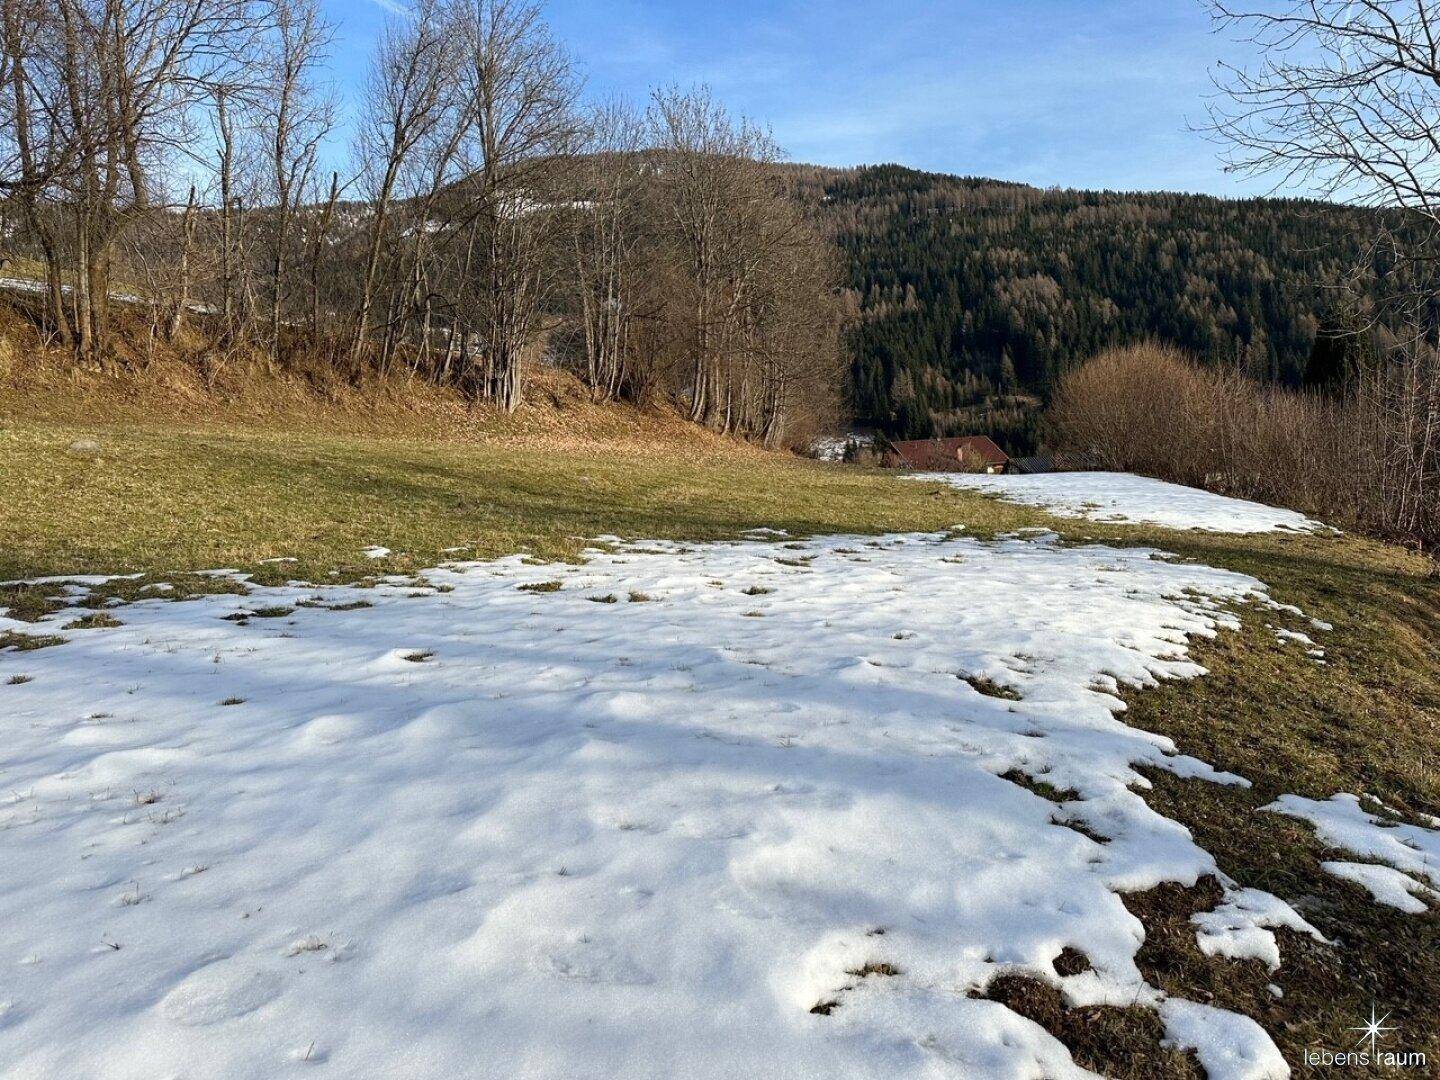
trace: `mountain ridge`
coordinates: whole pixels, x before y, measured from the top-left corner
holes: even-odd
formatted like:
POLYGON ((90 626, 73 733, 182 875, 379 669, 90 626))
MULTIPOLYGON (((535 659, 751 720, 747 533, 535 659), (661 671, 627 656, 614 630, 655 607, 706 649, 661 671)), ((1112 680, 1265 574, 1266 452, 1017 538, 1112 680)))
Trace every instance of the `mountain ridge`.
POLYGON ((1318 336, 1342 318, 1333 285, 1375 255, 1364 246, 1378 212, 1307 199, 1255 197, 1240 199, 1176 192, 1120 192, 1038 187, 1010 181, 932 173, 897 165, 838 168, 786 164, 782 172, 837 244, 851 326, 850 400, 856 421, 904 438, 988 431, 1014 452, 1028 450, 1038 439, 1036 411, 1065 373, 1103 349, 1155 338, 1178 346, 1208 363, 1235 363, 1261 381, 1299 385, 1318 336))

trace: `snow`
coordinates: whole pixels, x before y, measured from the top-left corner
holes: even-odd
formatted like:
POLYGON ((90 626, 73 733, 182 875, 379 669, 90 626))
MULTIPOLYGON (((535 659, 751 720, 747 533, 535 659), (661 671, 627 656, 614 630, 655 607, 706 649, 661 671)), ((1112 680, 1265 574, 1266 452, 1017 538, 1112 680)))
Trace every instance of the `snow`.
POLYGON ((1229 1077, 1235 1080, 1272 1080, 1290 1076, 1290 1071, 1283 1057, 1256 1022, 1248 1017, 1190 1001, 1170 999, 1160 1007, 1160 1015, 1165 1025, 1167 1038, 1181 1049, 1193 1050, 1209 1077, 1229 1077))
POLYGON ((1197 926, 1197 944, 1204 955, 1240 959, 1262 960, 1273 973, 1281 967, 1281 954, 1272 928, 1285 928, 1308 934, 1323 943, 1324 937, 1288 904, 1273 895, 1254 889, 1232 890, 1223 902, 1212 911, 1198 913, 1191 918, 1197 926))
POLYGON ((1299 533, 1329 531, 1328 527, 1298 513, 1131 474, 1092 472, 1027 475, 988 475, 953 473, 916 474, 912 479, 948 483, 967 490, 975 490, 1015 503, 1038 507, 1062 517, 1081 518, 1097 522, 1147 524, 1177 529, 1239 534, 1278 532, 1299 533))
POLYGON ((1430 909, 1421 896, 1440 901, 1440 894, 1390 866, 1340 861, 1327 861, 1320 864, 1325 871, 1341 879, 1350 881, 1366 889, 1375 901, 1397 909, 1408 914, 1425 914, 1430 909))
MULTIPOLYGON (((121 628, 63 631, 63 611, 36 626, 0 619, 0 630, 60 634, 68 644, 0 659, 0 1063, 24 1078, 290 1075, 446 1077, 1069 1077, 1085 1075, 1050 1034, 979 993, 999 974, 1021 972, 1061 985, 1070 1003, 1150 1003, 1177 1044, 1195 1049, 1214 1078, 1286 1075, 1273 1043, 1250 1019, 1161 995, 1135 967, 1144 930, 1116 894, 1217 872, 1185 828, 1145 805, 1139 763, 1221 783, 1243 783, 1122 722, 1119 687, 1201 675, 1186 642, 1239 626, 1231 605, 1265 598, 1257 580, 1132 549, 1062 546, 1045 536, 989 542, 934 535, 697 545, 619 544, 576 566, 530 566, 521 558, 450 566, 367 589, 297 586, 117 607, 121 628), (1066 946, 1084 952, 1092 970, 1062 980, 1052 964, 1066 946), (1001 776, 1015 769, 1063 791, 1058 805, 1001 776), (1020 700, 986 696, 966 680, 1011 686, 1020 700), (289 614, 231 622, 225 617, 279 607, 289 614), (554 580, 559 592, 521 591, 554 580)), ((1230 895, 1217 951, 1255 951, 1253 927, 1293 924, 1263 893, 1230 895)))
POLYGON ((1440 900, 1440 829, 1422 827, 1366 812, 1357 795, 1342 793, 1322 802, 1287 793, 1264 809, 1309 821, 1324 844, 1385 864, 1381 866, 1339 861, 1324 864, 1328 872, 1366 887, 1377 901, 1417 914, 1428 909, 1417 897, 1440 900))

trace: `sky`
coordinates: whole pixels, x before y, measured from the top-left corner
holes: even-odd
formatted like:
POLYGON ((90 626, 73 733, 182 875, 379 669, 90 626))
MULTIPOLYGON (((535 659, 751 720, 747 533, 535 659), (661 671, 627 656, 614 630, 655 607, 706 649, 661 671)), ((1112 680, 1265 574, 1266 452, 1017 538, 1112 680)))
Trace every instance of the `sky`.
MULTIPOLYGON (((899 0, 891 3, 821 0, 550 0, 545 9, 554 32, 577 59, 590 97, 627 96, 642 102, 655 85, 708 83, 731 109, 769 126, 792 160, 838 166, 892 162, 929 170, 1063 187, 1197 191, 1226 196, 1266 193, 1270 185, 1225 174, 1216 145, 1196 130, 1214 93, 1210 75, 1218 59, 1244 60, 1242 47, 1214 34, 1199 0, 899 0)), ((341 101, 354 101, 368 49, 382 21, 401 0, 325 0, 328 15, 339 25, 333 61, 341 101)))

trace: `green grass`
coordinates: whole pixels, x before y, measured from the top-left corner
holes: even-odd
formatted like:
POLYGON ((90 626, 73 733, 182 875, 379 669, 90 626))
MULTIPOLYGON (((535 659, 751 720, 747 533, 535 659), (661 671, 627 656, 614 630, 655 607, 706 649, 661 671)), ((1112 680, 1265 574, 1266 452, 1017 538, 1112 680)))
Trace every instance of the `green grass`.
POLYGON ((693 540, 729 537, 762 525, 804 534, 944 528, 963 520, 980 533, 1033 525, 1042 515, 949 490, 735 448, 708 455, 648 448, 572 449, 274 431, 190 432, 156 426, 111 430, 14 423, 0 431, 0 580, 51 574, 144 572, 161 575, 225 567, 258 570, 264 579, 311 578, 337 568, 350 575, 433 565, 462 544, 469 556, 485 558, 523 551, 545 558, 572 558, 596 535, 693 540), (394 558, 378 563, 363 558, 360 550, 371 543, 391 548, 394 558), (71 454, 69 445, 82 436, 102 445, 99 456, 71 454), (297 558, 299 563, 263 564, 274 558, 297 558))
MULTIPOLYGON (((1067 539, 1148 545, 1260 578, 1275 597, 1335 626, 1324 634, 1296 616, 1246 607, 1243 632, 1191 644, 1209 677, 1128 694, 1127 722, 1174 738, 1181 750, 1254 781, 1249 791, 1155 773, 1148 799, 1158 811, 1183 823, 1233 878, 1295 902, 1335 945, 1283 935, 1284 967, 1274 976, 1255 963, 1206 958, 1196 949, 1189 915, 1216 901, 1213 882, 1189 891, 1170 886, 1126 900, 1148 930, 1140 961, 1149 979, 1175 993, 1239 1009, 1260 1020, 1302 1075, 1305 1047, 1347 1047, 1371 1003, 1393 1011, 1407 1049, 1440 1052, 1440 914, 1408 916, 1376 904, 1361 890, 1319 870, 1327 853, 1307 825, 1260 810, 1284 791, 1324 799, 1339 791, 1375 794, 1410 820, 1440 812, 1440 582, 1431 560, 1356 538, 1218 536, 1064 521, 937 485, 898 482, 892 475, 830 467, 718 445, 710 447, 480 442, 270 430, 186 431, 157 424, 87 429, 55 422, 18 422, 0 429, 0 580, 48 574, 137 572, 148 577, 100 590, 88 605, 140 598, 148 581, 174 581, 178 594, 237 589, 233 582, 183 574, 226 565, 259 572, 260 580, 362 580, 379 572, 415 571, 456 555, 484 558, 525 551, 537 561, 574 558, 597 535, 698 541, 735 536, 761 526, 805 534, 940 530, 962 523, 973 536, 1048 525, 1067 539), (1309 632, 1327 652, 1327 666, 1316 665, 1299 645, 1278 642, 1265 623, 1309 632), (368 544, 383 544, 396 556, 374 563, 359 553, 368 544), (78 437, 100 442, 98 457, 67 452, 78 437)), ((1153 1014, 1137 1009, 1065 1010, 1055 993, 1012 980, 989 991, 1056 1032, 1088 1064, 1114 1075, 1182 1074, 1189 1064, 1163 1047, 1153 1014)), ((0 598, 14 616, 37 620, 55 610, 45 590, 9 589, 0 598)), ((1015 776, 1044 797, 1061 797, 1041 777, 1015 776)))

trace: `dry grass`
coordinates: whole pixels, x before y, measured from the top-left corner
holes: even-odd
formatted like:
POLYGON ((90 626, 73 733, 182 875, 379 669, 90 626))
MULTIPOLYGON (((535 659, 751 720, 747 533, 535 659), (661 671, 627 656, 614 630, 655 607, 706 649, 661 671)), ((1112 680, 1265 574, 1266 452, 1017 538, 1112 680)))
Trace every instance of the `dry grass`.
POLYGON ((763 524, 802 534, 941 528, 963 519, 981 534, 1034 524, 1042 515, 938 487, 895 483, 889 476, 828 467, 723 441, 657 441, 653 433, 612 441, 593 429, 556 441, 521 426, 502 438, 380 437, 346 430, 304 431, 290 426, 183 427, 159 423, 77 426, 10 416, 0 426, 0 581, 47 574, 147 572, 162 575, 225 567, 254 570, 259 580, 316 579, 337 568, 350 577, 434 565, 462 545, 473 558, 525 552, 544 558, 572 558, 596 535, 702 540, 733 536, 763 524), (376 564, 360 554, 371 543, 391 548, 393 558, 376 564), (67 448, 82 436, 100 444, 100 454, 75 454, 67 448), (283 556, 299 562, 265 564, 283 556))
POLYGON ((1375 1003, 1401 1029, 1389 1047, 1440 1055, 1440 910, 1415 917, 1375 903, 1363 889, 1323 872, 1322 860, 1348 857, 1326 849, 1307 824, 1260 809, 1285 792, 1325 800, 1337 792, 1372 793, 1413 823, 1440 812, 1440 583, 1434 563, 1381 544, 1355 539, 1199 536, 1152 530, 1120 530, 1127 539, 1146 539, 1199 561, 1252 574, 1271 585, 1272 595, 1334 625, 1320 633, 1301 618, 1246 609, 1243 632, 1191 644, 1208 677, 1128 694, 1127 723, 1173 737, 1181 750, 1252 780, 1253 789, 1216 785, 1153 771, 1147 799, 1157 811, 1184 824, 1239 884, 1269 891, 1293 903, 1335 945, 1322 946, 1301 935, 1280 933, 1283 967, 1273 975, 1258 963, 1208 958, 1199 953, 1189 915, 1213 907, 1220 893, 1212 881, 1193 891, 1170 886, 1126 900, 1148 930, 1139 961, 1150 981, 1173 993, 1245 1012, 1264 1025, 1300 1076, 1311 1075, 1302 1062, 1306 1048, 1349 1048, 1354 1042, 1353 1028, 1375 1003), (1266 623, 1308 632, 1326 651, 1326 665, 1319 665, 1297 644, 1279 642, 1266 623), (1272 982, 1284 992, 1278 999, 1267 989, 1272 982))

